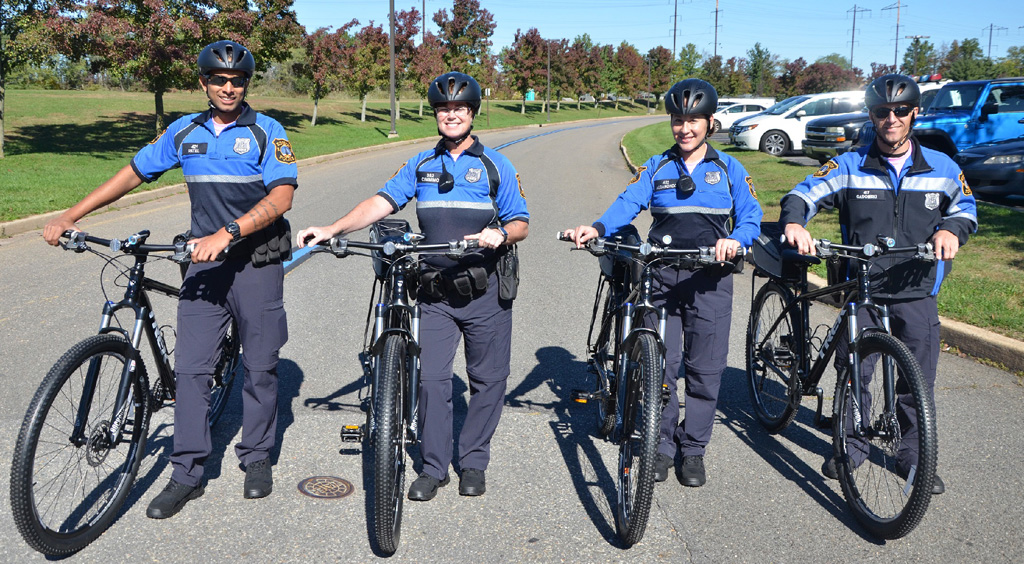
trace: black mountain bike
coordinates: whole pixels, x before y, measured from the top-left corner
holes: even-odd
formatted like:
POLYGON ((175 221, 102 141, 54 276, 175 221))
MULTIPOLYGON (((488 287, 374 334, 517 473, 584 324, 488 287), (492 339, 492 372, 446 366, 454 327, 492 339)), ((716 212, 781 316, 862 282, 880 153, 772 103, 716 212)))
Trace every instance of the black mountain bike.
MULTIPOLYGON (((602 264, 588 338, 588 371, 595 376, 593 391, 574 391, 573 398, 580 403, 596 402, 599 433, 620 447, 617 477, 617 503, 615 515, 617 533, 624 544, 631 546, 642 539, 648 520, 655 482, 655 466, 662 412, 668 399, 668 392, 664 386, 665 352, 664 336, 667 317, 666 309, 657 307, 651 301, 654 269, 665 267, 700 269, 710 267, 740 269, 743 263, 715 261, 715 248, 677 249, 655 245, 635 239, 624 241, 620 238, 594 238, 585 244, 588 251, 601 258, 602 264), (659 320, 657 328, 644 327, 644 317, 654 313, 659 320)), ((558 240, 570 240, 559 232, 558 240)))
MULTIPOLYGON (((174 403, 175 381, 165 333, 174 329, 158 323, 149 296, 150 291, 177 299, 180 288, 146 277, 146 262, 154 253, 172 253, 161 258, 187 265, 191 251, 182 236, 172 245, 146 245, 149 231, 142 231, 122 240, 101 239, 82 232, 67 231, 63 249, 96 254, 117 272, 114 284, 125 289, 120 301, 105 299, 98 334, 81 341, 64 354, 50 370, 33 397, 18 435, 11 469, 10 496, 15 524, 26 542, 41 553, 58 557, 78 551, 97 538, 117 517, 135 479, 145 450, 151 413, 174 403), (144 334, 156 360, 157 376, 152 386, 139 349, 144 334), (116 315, 121 309, 131 312, 131 327, 122 327, 116 315), (88 242, 108 247, 104 252, 88 246, 88 242)), ((211 425, 221 415, 241 361, 237 329, 233 322, 224 340, 213 383, 210 418, 211 425)))
POLYGON ((847 246, 823 240, 814 242, 818 256, 839 265, 840 258, 849 262, 857 278, 808 291, 807 266, 821 262, 818 257, 801 255, 780 240, 763 235, 755 245, 753 255, 757 275, 770 278, 753 297, 746 341, 748 385, 756 416, 769 432, 778 433, 792 421, 804 396, 817 396, 816 425, 833 428, 834 457, 842 490, 857 520, 876 536, 889 539, 904 537, 920 522, 930 502, 937 461, 937 434, 934 410, 919 364, 906 345, 890 334, 888 309, 871 299, 871 279, 886 275, 875 262, 881 257, 912 255, 916 260, 935 261, 931 244, 897 248, 893 239, 879 236, 879 245, 847 246), (897 409, 897 394, 911 394, 917 407, 918 461, 914 468, 901 468, 896 457, 903 431, 897 409), (818 386, 841 339, 847 340, 849 353, 837 376, 831 419, 822 417, 823 390, 818 386), (834 323, 811 330, 809 311, 812 301, 829 296, 838 297, 842 306, 834 323), (874 309, 883 326, 860 327, 856 313, 863 308, 874 309), (865 377, 865 367, 870 367, 873 377, 865 377))
POLYGON ((401 220, 386 220, 375 223, 370 230, 370 243, 333 238, 315 252, 329 252, 340 258, 355 254, 373 257, 376 280, 372 292, 362 359, 364 386, 369 386, 369 394, 361 400, 367 421, 360 425, 345 425, 341 431, 342 442, 359 442, 366 440, 373 453, 374 501, 374 536, 379 549, 388 554, 396 553, 400 540, 407 448, 418 443, 420 430, 418 418, 420 309, 416 302, 416 288, 419 278, 418 255, 445 255, 456 260, 478 244, 474 239, 437 244, 421 244, 424 235, 410 232, 407 223, 401 220), (371 253, 360 253, 351 249, 360 249, 371 253))

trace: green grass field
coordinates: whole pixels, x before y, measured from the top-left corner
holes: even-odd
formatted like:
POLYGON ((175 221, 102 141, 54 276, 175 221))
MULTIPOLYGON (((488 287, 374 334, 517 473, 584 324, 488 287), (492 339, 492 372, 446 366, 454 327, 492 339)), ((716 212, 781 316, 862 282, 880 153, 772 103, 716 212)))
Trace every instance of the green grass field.
MULTIPOLYGON (((1024 339, 1024 214, 1005 207, 978 202, 979 229, 957 255, 952 272, 944 284, 939 296, 939 310, 941 315, 978 327, 983 327, 1018 340, 1024 339)), ((731 146, 711 143, 717 150, 737 158, 752 176, 766 221, 777 221, 780 211, 779 202, 793 187, 817 169, 800 165, 759 152, 739 150, 731 146)), ((654 154, 664 152, 674 141, 666 118, 665 122, 636 129, 625 137, 624 144, 633 162, 639 164, 654 154)), ((814 236, 838 241, 840 237, 838 214, 832 212, 817 215, 807 226, 814 236)), ((824 275, 823 267, 819 267, 819 275, 824 275)))

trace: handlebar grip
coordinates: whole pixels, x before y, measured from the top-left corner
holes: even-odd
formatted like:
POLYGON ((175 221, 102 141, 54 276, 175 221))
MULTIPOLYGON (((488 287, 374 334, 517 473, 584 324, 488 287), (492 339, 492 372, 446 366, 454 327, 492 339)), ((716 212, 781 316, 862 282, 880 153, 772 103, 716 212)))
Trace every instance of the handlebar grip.
POLYGON ((574 240, 565 233, 567 232, 558 231, 556 234, 556 239, 560 241, 566 241, 571 242, 574 240))

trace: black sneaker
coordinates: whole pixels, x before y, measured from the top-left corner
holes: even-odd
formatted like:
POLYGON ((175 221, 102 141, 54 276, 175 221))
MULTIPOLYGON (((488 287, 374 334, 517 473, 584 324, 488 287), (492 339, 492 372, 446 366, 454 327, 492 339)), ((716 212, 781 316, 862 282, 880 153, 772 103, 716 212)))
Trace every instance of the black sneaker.
POLYGON ((684 456, 681 471, 681 481, 682 485, 690 487, 700 487, 706 483, 706 475, 703 457, 702 455, 695 455, 693 456, 684 456))
POLYGON ((154 519, 165 519, 173 516, 181 510, 187 502, 203 495, 205 490, 202 483, 196 486, 188 486, 171 479, 163 491, 150 502, 146 513, 147 517, 154 519))
POLYGON ((654 467, 655 467, 655 482, 662 482, 666 481, 670 470, 674 463, 674 458, 659 452, 657 455, 654 467))
POLYGON ((272 474, 270 460, 266 458, 247 464, 245 470, 246 474, 244 484, 244 498, 249 499, 263 498, 269 495, 272 491, 272 474))
POLYGON ((408 499, 415 501, 429 501, 435 497, 439 488, 445 486, 451 481, 447 475, 442 481, 424 472, 411 484, 408 495, 408 499))
POLYGON ((482 495, 486 492, 485 478, 485 474, 484 470, 474 469, 463 469, 460 479, 459 494, 463 496, 477 496, 482 495))

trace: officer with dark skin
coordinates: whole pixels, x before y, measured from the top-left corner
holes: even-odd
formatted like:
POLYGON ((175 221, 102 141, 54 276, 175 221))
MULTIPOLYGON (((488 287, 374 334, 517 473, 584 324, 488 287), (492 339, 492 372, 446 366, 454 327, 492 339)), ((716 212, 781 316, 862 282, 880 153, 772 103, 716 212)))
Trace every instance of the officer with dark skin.
POLYGON ((529 215, 517 172, 503 155, 485 146, 470 132, 481 102, 481 87, 471 76, 452 71, 433 79, 427 92, 441 138, 437 145, 404 163, 381 190, 329 226, 305 228, 296 234, 299 247, 355 232, 401 209, 414 198, 419 226, 429 244, 461 239, 477 240, 484 251, 456 261, 437 256, 421 259, 420 308, 421 372, 419 418, 422 428, 420 449, 423 459, 423 470, 409 488, 408 498, 415 501, 433 500, 439 488, 449 484, 448 468, 453 458, 452 366, 460 338, 464 340, 470 395, 468 413, 459 439, 460 495, 475 496, 485 493, 485 472, 490 459, 490 442, 500 418, 510 368, 512 299, 502 299, 495 265, 512 245, 527 238, 529 215))
POLYGON ((222 40, 206 46, 198 56, 199 85, 208 97, 208 111, 181 117, 134 157, 131 164, 45 226, 43 235, 48 244, 57 245, 62 234, 91 212, 109 204, 173 167, 181 166, 188 184, 191 207, 192 259, 179 294, 175 364, 174 452, 171 457, 172 473, 168 486, 148 504, 147 517, 158 519, 171 517, 204 493, 203 466, 212 449, 208 419, 212 378, 221 343, 233 320, 238 326, 246 372, 243 390, 243 433, 235 452, 245 467, 244 498, 262 498, 272 491, 270 451, 274 447, 277 421, 277 366, 280 347, 288 340, 283 298, 283 255, 266 252, 269 244, 256 242, 274 240, 270 247, 290 249, 282 215, 290 209, 297 184, 296 160, 283 127, 276 121, 251 109, 244 101, 256 64, 250 51, 234 41, 222 40), (221 262, 217 260, 233 241, 238 242, 221 262))

